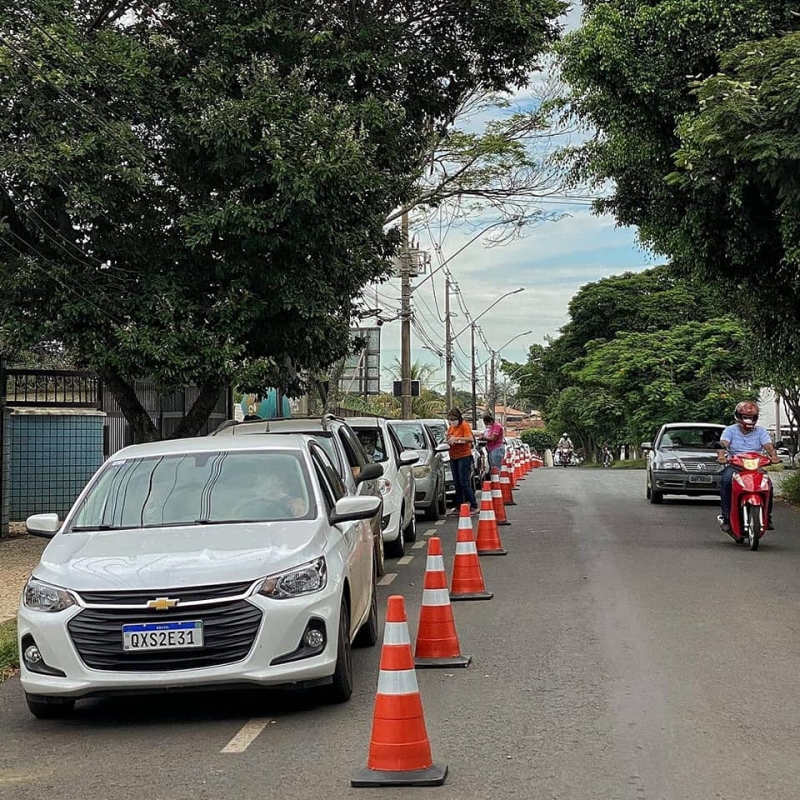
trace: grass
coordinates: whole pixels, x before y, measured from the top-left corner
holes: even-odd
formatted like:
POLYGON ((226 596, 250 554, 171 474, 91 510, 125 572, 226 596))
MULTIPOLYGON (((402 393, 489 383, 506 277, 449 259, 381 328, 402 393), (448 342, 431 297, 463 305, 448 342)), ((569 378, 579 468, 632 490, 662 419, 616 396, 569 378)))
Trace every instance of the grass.
MULTIPOLYGON (((612 462, 611 469, 642 469, 646 468, 646 459, 633 459, 631 460, 616 460, 612 462)), ((592 463, 585 463, 580 466, 586 468, 602 468, 602 464, 596 462, 592 463)))
POLYGON ((786 500, 793 503, 800 503, 800 470, 793 470, 781 483, 781 496, 786 500))
POLYGON ((0 683, 12 675, 19 665, 19 658, 17 642, 17 629, 15 620, 10 620, 4 623, 0 623, 0 683))

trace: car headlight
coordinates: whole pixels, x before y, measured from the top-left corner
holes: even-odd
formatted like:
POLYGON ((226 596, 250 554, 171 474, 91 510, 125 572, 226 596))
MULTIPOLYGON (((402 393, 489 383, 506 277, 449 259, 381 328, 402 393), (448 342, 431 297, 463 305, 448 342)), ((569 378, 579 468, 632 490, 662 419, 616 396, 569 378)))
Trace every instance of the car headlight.
POLYGON ((380 478, 378 482, 378 487, 382 495, 386 495, 390 493, 392 489, 392 485, 391 481, 385 478, 380 478))
POLYGON ((430 476, 432 470, 430 465, 419 465, 412 467, 412 472, 415 478, 426 478, 430 476))
POLYGON ((23 597, 24 606, 28 609, 51 613, 60 612, 76 604, 77 600, 73 594, 66 590, 31 577, 25 587, 23 597))
POLYGON ((671 470, 681 470, 682 466, 681 462, 677 460, 669 460, 661 462, 659 466, 660 469, 671 470))
POLYGON ((321 557, 311 562, 289 570, 269 576, 264 580, 256 593, 272 599, 286 599, 320 591, 325 588, 327 581, 327 568, 325 558, 321 557))

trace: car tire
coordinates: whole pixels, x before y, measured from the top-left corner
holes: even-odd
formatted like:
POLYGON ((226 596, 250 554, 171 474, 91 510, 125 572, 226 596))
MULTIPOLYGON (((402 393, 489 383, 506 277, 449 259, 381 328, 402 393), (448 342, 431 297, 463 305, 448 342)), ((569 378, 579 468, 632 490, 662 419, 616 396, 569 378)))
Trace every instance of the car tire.
POLYGON ((336 704, 347 702, 351 698, 353 687, 353 674, 351 646, 349 636, 349 613, 346 602, 343 600, 341 605, 339 623, 336 666, 332 678, 331 684, 323 689, 323 697, 327 703, 336 704))
POLYGON ((401 520, 399 526, 398 537, 393 541, 385 543, 385 551, 388 556, 395 558, 402 558, 405 554, 405 544, 404 531, 401 520))
POLYGON ((415 542, 417 537, 416 532, 416 514, 412 512, 410 520, 404 531, 404 540, 408 542, 415 542))
POLYGON ((372 596, 369 615, 356 635, 353 645, 355 647, 372 647, 377 643, 379 635, 379 627, 377 597, 377 588, 375 579, 373 579, 372 586, 372 596))
POLYGON ((30 695, 26 694, 26 703, 31 714, 39 720, 63 719, 71 716, 74 710, 76 701, 72 699, 51 698, 46 701, 33 699, 30 695))
POLYGON ((439 510, 440 516, 445 516, 447 513, 447 500, 446 487, 443 481, 441 484, 441 491, 440 496, 438 500, 439 504, 439 510))
POLYGON ((425 509, 424 516, 425 520, 435 522, 439 520, 441 515, 440 508, 440 492, 439 485, 437 484, 433 499, 431 503, 427 509, 425 509))
POLYGON ((651 487, 649 476, 648 477, 646 483, 646 499, 649 500, 651 499, 652 490, 651 487))
POLYGON ((664 497, 664 493, 651 488, 650 495, 650 504, 662 504, 664 497))

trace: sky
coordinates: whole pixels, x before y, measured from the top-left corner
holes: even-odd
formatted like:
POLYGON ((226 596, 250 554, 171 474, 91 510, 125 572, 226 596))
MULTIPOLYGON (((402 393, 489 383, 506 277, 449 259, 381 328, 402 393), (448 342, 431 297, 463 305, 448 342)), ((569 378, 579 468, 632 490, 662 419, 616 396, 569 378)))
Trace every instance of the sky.
MULTIPOLYGON (((524 363, 530 344, 545 344, 545 337, 558 335, 558 329, 568 321, 568 303, 581 286, 621 272, 643 270, 658 263, 651 254, 638 247, 634 230, 617 227, 613 217, 594 215, 586 205, 547 205, 547 210, 563 216, 559 220, 540 224, 506 245, 486 248, 480 239, 447 264, 474 319, 506 292, 522 287, 524 291, 503 300, 478 321, 491 348, 497 350, 517 334, 530 330, 530 335, 521 337, 502 349, 501 358, 524 363)), ((412 291, 415 319, 426 330, 428 339, 444 349, 444 273, 443 269, 412 291)), ((391 389, 393 362, 400 357, 400 323, 391 321, 381 327, 381 388, 391 389)), ((456 340, 454 386, 468 389, 470 338, 468 329, 456 340)), ((412 331, 412 357, 436 369, 433 383, 444 382, 444 361, 428 348, 420 333, 412 331)), ((448 259, 475 234, 474 230, 451 229, 439 246, 443 258, 448 259)), ((380 304, 386 316, 393 316, 399 306, 399 279, 378 286, 380 304)), ((411 230, 418 235, 421 247, 432 252, 433 269, 439 264, 426 229, 411 230)), ((459 315, 452 320, 455 335, 468 324, 453 297, 450 305, 459 315)), ((577 3, 565 20, 568 29, 578 26, 581 8, 577 3)), ((483 344, 478 345, 476 361, 479 366, 490 357, 483 344)), ((523 104, 531 90, 524 90, 514 99, 523 104)), ((480 391, 484 376, 483 368, 478 370, 480 391)), ((434 242, 439 239, 439 230, 432 228, 434 242)), ((365 295, 374 299, 374 287, 365 295)))

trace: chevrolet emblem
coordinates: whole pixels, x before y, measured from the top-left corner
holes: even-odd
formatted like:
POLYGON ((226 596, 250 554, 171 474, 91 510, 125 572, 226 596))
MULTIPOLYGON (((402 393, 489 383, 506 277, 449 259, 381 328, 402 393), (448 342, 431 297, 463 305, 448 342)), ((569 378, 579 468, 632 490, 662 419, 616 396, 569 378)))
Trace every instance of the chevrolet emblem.
POLYGON ((147 607, 154 610, 164 611, 173 608, 179 604, 180 600, 162 597, 147 601, 147 607))

